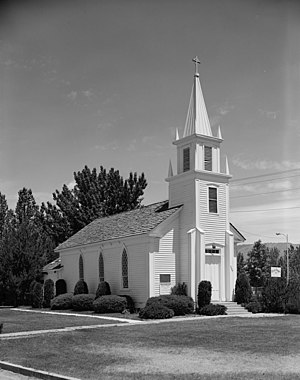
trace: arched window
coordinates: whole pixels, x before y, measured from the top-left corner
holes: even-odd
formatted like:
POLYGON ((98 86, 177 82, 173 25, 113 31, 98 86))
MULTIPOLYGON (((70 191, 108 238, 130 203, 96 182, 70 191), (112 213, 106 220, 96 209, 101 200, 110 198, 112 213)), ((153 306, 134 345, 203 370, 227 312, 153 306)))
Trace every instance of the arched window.
POLYGON ((128 258, 127 253, 125 248, 122 253, 122 284, 123 288, 128 288, 128 258))
POLYGON ((79 279, 84 279, 84 267, 83 258, 81 254, 79 257, 79 279))
POLYGON ((102 282, 104 281, 104 261, 102 252, 100 252, 99 257, 99 281, 102 282))

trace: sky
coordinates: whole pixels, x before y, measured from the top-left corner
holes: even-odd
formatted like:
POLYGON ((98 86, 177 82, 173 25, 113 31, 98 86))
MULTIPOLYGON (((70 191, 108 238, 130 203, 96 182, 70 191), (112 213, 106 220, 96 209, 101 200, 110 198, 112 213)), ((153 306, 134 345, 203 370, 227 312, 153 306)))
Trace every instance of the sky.
POLYGON ((144 196, 143 205, 168 199, 168 186, 165 180, 168 173, 169 159, 176 168, 176 150, 173 143, 176 127, 182 137, 194 73, 193 57, 198 56, 201 62, 199 69, 201 83, 213 133, 221 126, 223 140, 221 157, 224 162, 227 154, 232 179, 230 189, 230 220, 250 243, 260 239, 264 242, 283 242, 287 237, 275 233, 288 234, 289 242, 300 243, 300 4, 297 0, 104 0, 36 0, 0 2, 0 192, 5 195, 10 208, 15 208, 18 191, 24 187, 32 189, 37 203, 52 201, 52 193, 66 184, 72 186, 74 171, 81 171, 84 166, 115 168, 126 178, 130 172, 145 173, 148 183, 144 196))

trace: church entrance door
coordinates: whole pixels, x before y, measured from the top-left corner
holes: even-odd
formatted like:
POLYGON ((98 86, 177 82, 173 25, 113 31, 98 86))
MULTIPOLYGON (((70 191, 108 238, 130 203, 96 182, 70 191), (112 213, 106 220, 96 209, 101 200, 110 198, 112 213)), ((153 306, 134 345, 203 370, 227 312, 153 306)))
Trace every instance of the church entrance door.
POLYGON ((220 254, 206 254, 205 259, 205 280, 210 281, 212 286, 212 301, 219 301, 220 299, 220 272, 221 258, 220 254))

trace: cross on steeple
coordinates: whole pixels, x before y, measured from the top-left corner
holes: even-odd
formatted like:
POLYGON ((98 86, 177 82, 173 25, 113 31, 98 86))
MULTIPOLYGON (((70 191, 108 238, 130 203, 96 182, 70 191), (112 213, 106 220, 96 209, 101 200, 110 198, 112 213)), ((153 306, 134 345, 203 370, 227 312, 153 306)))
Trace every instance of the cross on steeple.
POLYGON ((201 63, 197 56, 195 58, 194 57, 192 61, 195 63, 195 75, 196 75, 200 74, 198 72, 198 64, 199 64, 201 63))

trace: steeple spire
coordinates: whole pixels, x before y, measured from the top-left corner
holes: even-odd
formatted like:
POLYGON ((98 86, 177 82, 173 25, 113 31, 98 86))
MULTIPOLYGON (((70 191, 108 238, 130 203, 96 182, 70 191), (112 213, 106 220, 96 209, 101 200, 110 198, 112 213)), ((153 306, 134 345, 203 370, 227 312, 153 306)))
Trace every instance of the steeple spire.
POLYGON ((195 64, 195 68, 194 81, 190 101, 187 115, 183 137, 195 134, 199 134, 208 136, 212 136, 212 133, 208 116, 200 83, 198 70, 198 66, 200 62, 197 56, 192 60, 195 64))

